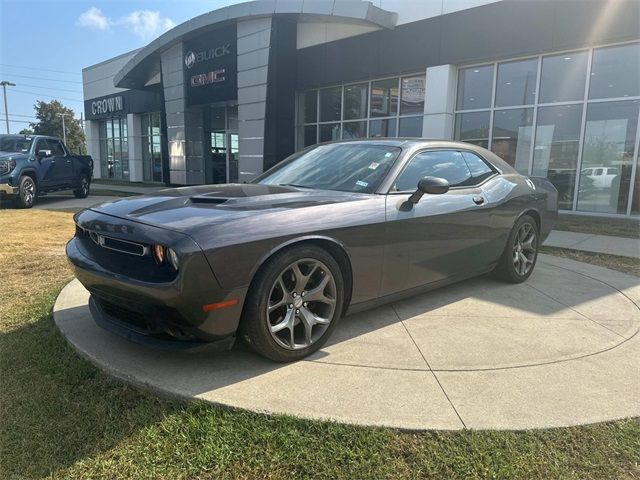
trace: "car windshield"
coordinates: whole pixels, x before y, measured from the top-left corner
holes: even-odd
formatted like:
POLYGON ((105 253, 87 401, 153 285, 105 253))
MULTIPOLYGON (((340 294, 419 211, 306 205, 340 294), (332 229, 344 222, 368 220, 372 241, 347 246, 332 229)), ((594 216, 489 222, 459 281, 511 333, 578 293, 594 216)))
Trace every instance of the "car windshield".
POLYGON ((362 193, 373 193, 379 186, 391 166, 401 152, 401 148, 385 145, 354 143, 320 145, 290 158, 255 180, 258 184, 279 185, 362 193))
POLYGON ((17 152, 24 153, 29 152, 32 142, 32 138, 0 138, 0 151, 9 152, 17 152))

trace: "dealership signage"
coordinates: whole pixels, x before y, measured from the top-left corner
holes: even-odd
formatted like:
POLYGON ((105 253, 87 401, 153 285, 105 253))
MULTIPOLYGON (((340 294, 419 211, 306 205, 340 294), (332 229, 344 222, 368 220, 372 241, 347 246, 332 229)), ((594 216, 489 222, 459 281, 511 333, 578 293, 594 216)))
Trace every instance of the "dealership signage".
POLYGON ((187 100, 188 105, 199 105, 237 99, 237 81, 236 26, 225 27, 200 36, 185 44, 184 63, 184 70, 187 100))
POLYGON ((93 100, 91 103, 91 112, 93 116, 99 115, 116 113, 124 111, 124 104, 123 95, 112 97, 93 100))

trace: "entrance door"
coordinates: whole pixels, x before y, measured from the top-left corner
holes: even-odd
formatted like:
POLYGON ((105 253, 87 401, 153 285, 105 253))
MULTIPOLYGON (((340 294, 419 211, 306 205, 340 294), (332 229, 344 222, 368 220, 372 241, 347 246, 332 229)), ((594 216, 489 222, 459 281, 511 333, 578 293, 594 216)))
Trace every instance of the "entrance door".
POLYGON ((207 183, 219 184, 220 183, 238 183, 238 152, 237 113, 237 107, 211 108, 210 155, 206 164, 206 172, 205 179, 207 183))

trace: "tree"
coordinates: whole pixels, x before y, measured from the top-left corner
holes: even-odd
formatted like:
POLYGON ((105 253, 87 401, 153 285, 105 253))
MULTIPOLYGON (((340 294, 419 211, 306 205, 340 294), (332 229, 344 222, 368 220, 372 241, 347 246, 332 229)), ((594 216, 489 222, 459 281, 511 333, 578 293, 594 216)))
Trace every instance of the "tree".
POLYGON ((33 135, 34 133, 32 129, 28 128, 24 128, 18 133, 21 135, 33 135))
POLYGON ((62 124, 62 118, 59 114, 68 114, 64 117, 66 132, 66 146, 73 152, 83 152, 85 148, 85 135, 79 120, 75 118, 73 110, 65 106, 60 102, 56 100, 52 100, 51 102, 37 101, 34 107, 38 121, 30 124, 34 135, 48 135, 63 138, 62 124))

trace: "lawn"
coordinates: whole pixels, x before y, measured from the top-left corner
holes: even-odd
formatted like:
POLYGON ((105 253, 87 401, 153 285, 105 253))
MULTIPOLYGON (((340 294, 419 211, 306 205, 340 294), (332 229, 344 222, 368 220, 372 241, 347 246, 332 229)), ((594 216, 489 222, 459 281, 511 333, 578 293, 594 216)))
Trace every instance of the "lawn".
POLYGON ((408 433, 390 429, 357 427, 217 408, 199 402, 185 403, 163 398, 112 379, 76 355, 56 329, 50 312, 60 288, 72 277, 64 257, 63 246, 74 230, 70 212, 0 210, 0 274, 4 285, 0 305, 0 478, 203 478, 214 479, 237 478, 346 478, 573 478, 577 479, 640 478, 640 421, 628 420, 582 427, 524 432, 480 432, 476 431, 408 433))
POLYGON ((554 227, 555 230, 568 231, 590 234, 617 236, 631 238, 640 239, 640 219, 636 218, 618 218, 600 217, 566 214, 560 214, 557 222, 554 227))

